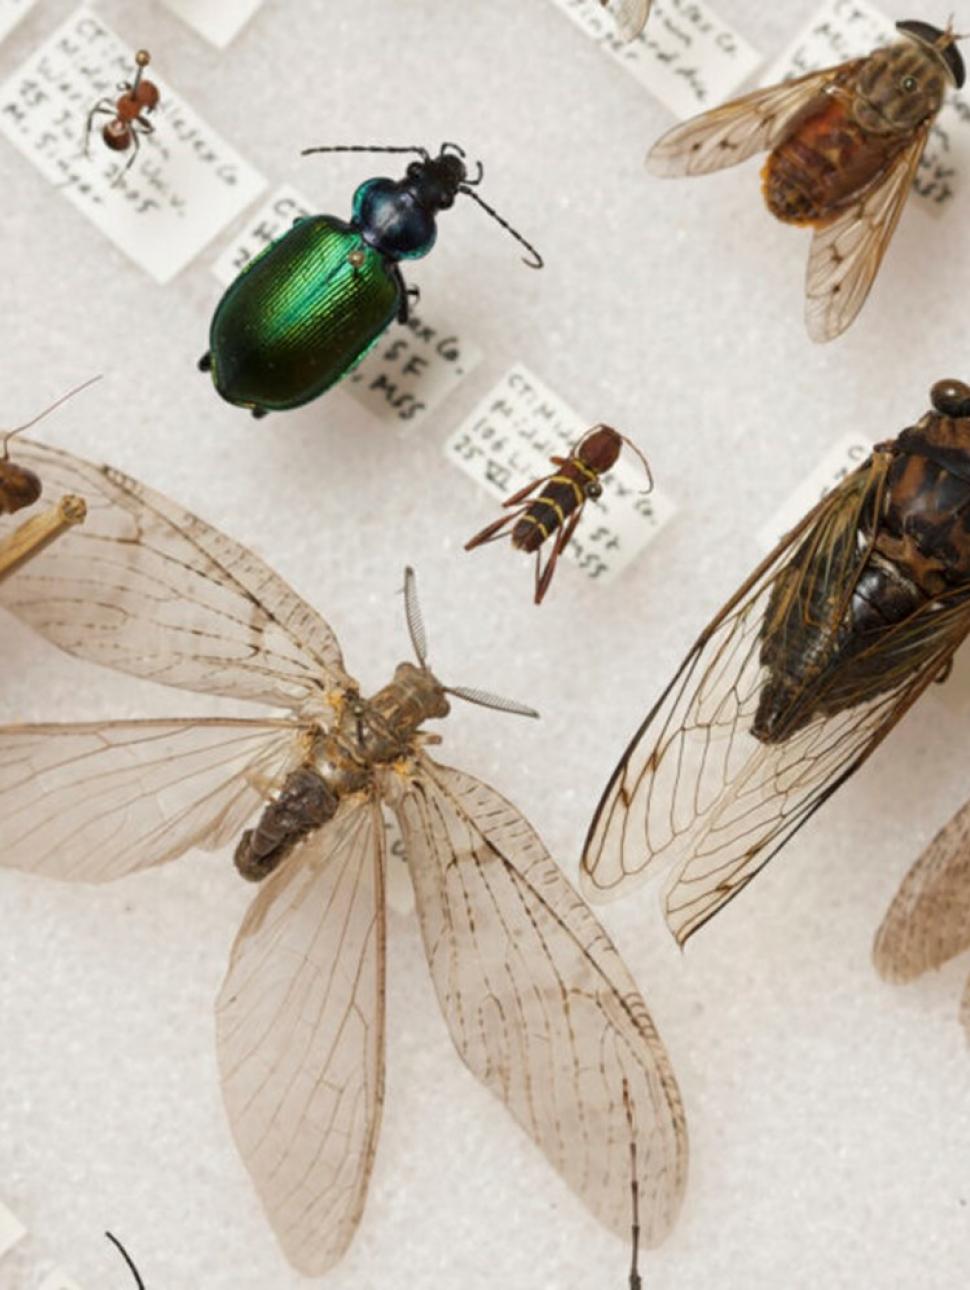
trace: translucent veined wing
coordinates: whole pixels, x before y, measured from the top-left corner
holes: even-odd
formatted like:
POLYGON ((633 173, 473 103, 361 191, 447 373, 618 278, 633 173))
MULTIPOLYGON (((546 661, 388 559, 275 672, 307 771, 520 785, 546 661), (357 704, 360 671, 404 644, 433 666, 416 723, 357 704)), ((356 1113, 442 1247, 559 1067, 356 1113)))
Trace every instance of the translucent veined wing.
POLYGON ((621 38, 628 41, 637 37, 645 27, 653 0, 599 0, 614 19, 621 38))
POLYGON ((458 1052, 475 1075, 499 1097, 552 1164, 600 1220, 625 1239, 630 1233, 630 1129, 624 1094, 625 1080, 638 1128, 639 1189, 644 1237, 652 1245, 663 1239, 675 1219, 686 1180, 687 1140, 682 1104, 667 1055, 634 982, 610 940, 518 811, 489 787, 471 777, 422 758, 410 781, 389 773, 385 792, 399 819, 415 892, 423 940, 439 1000, 458 1052))
POLYGON ((812 602, 830 587, 827 612, 833 620, 843 613, 869 551, 857 538, 861 515, 878 513, 889 455, 877 451, 788 534, 698 639, 675 678, 634 737, 613 774, 591 824, 582 861, 583 889, 601 899, 625 892, 663 866, 673 866, 663 895, 667 922, 680 944, 741 890, 836 788, 862 763, 924 689, 941 672, 970 627, 970 606, 965 592, 949 594, 897 624, 857 658, 856 671, 807 679, 790 700, 790 714, 820 712, 784 741, 762 742, 750 732, 767 674, 761 651, 791 626, 790 608, 812 602), (811 569, 826 569, 824 585, 812 583, 811 569), (878 689, 864 687, 861 676, 878 677, 878 689))
MULTIPOLYGON (((62 451, 26 441, 18 444, 18 460, 41 476, 50 494, 78 493, 87 504, 87 519, 0 587, 0 604, 68 653, 162 683, 198 691, 293 708, 327 688, 350 685, 334 635, 324 621, 253 553, 144 485, 108 467, 93 465, 62 451)), ((0 535, 11 526, 8 517, 0 523, 0 535)))
POLYGON ((218 1050, 224 1096, 233 1135, 287 1259, 306 1276, 323 1275, 346 1251, 362 1214, 379 1132, 384 1082, 385 963, 384 828, 378 804, 359 796, 345 800, 333 820, 307 837, 260 889, 239 931, 217 1006, 218 1050))
POLYGON ((174 859, 193 847, 217 848, 231 841, 281 779, 298 748, 296 722, 188 719, 99 722, 70 725, 0 726, 0 864, 63 880, 103 882, 174 859))
POLYGON ((783 136, 792 120, 820 95, 837 76, 851 74, 852 63, 813 72, 771 87, 757 90, 692 118, 668 131, 651 149, 647 157, 647 169, 657 176, 672 177, 710 173, 738 163, 760 152, 771 149, 783 136))
POLYGON ((928 126, 897 159, 880 182, 864 194, 836 219, 814 232, 806 274, 806 324, 811 340, 822 343, 839 336, 857 316, 868 295, 909 194, 926 142, 928 126))
POLYGON ((932 968, 937 968, 970 947, 970 803, 966 803, 950 820, 921 854, 905 877, 877 933, 873 953, 875 965, 884 979, 907 982, 932 968))

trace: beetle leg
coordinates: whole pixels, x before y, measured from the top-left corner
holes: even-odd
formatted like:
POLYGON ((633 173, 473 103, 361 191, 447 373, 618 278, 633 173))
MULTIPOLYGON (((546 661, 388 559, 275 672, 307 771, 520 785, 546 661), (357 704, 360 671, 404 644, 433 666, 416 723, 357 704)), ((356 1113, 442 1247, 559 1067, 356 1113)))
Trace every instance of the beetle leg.
POLYGON ((268 409, 261 407, 253 407, 251 410, 251 414, 253 418, 260 419, 264 417, 268 414, 268 409))
POLYGON ((198 370, 202 372, 207 372, 211 370, 212 366, 212 357, 210 351, 206 351, 200 358, 197 363, 198 370))
POLYGON ((951 655, 944 664, 935 679, 935 684, 943 684, 948 680, 951 674, 953 666, 953 656, 951 655))
POLYGON ((541 574, 539 573, 540 551, 537 550, 536 575, 536 585, 534 603, 540 604, 550 584, 559 556, 568 544, 582 515, 583 505, 580 505, 567 522, 557 533, 555 543, 552 551, 541 574))
POLYGON ((409 288, 405 283, 399 268, 395 265, 393 271, 401 296, 401 300, 396 321, 403 324, 407 322, 410 315, 410 302, 412 295, 416 301, 420 294, 418 288, 409 288))

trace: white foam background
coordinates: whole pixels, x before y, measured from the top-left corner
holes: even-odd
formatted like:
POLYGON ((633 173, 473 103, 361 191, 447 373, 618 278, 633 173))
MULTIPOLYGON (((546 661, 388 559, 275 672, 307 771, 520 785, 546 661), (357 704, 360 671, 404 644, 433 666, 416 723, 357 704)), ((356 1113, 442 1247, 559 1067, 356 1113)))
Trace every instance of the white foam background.
MULTIPOLYGON (((862 320, 835 345, 813 348, 803 332, 800 297, 808 235, 774 223, 761 206, 756 162, 703 181, 663 182, 646 176, 642 155, 671 117, 546 0, 269 0, 225 53, 212 49, 160 5, 104 0, 98 11, 269 178, 294 183, 342 218, 358 181, 388 171, 380 157, 298 157, 300 147, 330 142, 461 143, 487 164, 483 194, 543 250, 544 273, 523 269, 515 246, 468 201, 442 216, 438 248, 406 276, 487 354, 475 374, 413 435, 382 427, 339 389, 307 408, 258 423, 220 401, 194 368, 219 291, 208 269, 223 240, 164 289, 147 280, 7 144, 0 145, 1 421, 12 425, 94 371, 106 379, 44 425, 46 439, 136 473, 259 551, 331 621, 364 688, 380 686, 407 652, 398 588, 405 559, 417 565, 438 675, 522 697, 544 713, 535 725, 465 706, 445 725, 443 756, 514 797, 573 878, 585 826, 618 752, 704 622, 760 557, 754 536, 800 479, 847 429, 888 438, 922 413, 935 378, 968 375, 965 318, 970 265, 965 191, 942 220, 907 211, 862 320), (498 546, 466 556, 461 543, 491 517, 495 505, 442 459, 442 441, 500 374, 519 359, 574 405, 636 437, 681 513, 616 585, 602 590, 566 564, 541 611, 531 606, 529 562, 498 546)), ((965 650, 945 688, 933 689, 866 766, 729 910, 680 954, 664 931, 652 889, 601 911, 644 991, 681 1079, 693 1144, 688 1199, 673 1237, 643 1260, 648 1290, 963 1289, 970 1269, 970 1058, 955 1016, 965 961, 905 990, 882 985, 868 961, 873 933, 902 873, 967 791, 970 659, 965 650)), ((39 1250, 92 1290, 129 1284, 102 1230, 122 1236, 152 1290, 285 1290, 305 1284, 281 1257, 229 1138, 216 1083, 211 1006, 249 893, 236 879, 228 855, 195 856, 106 888, 81 889, 0 873, 0 1195, 31 1229, 30 1244, 0 1267, 1 1290, 25 1290, 39 1250)), ((627 1249, 595 1223, 453 1053, 425 968, 414 921, 390 918, 388 1085, 383 1131, 367 1211, 349 1255, 325 1282, 330 1289, 625 1290, 627 1249)), ((216 703, 116 676, 61 655, 3 617, 0 720, 213 712, 216 703)), ((814 0, 719 0, 719 11, 770 57, 811 15, 814 0)), ((71 10, 69 0, 42 0, 0 49, 4 76, 71 10)))

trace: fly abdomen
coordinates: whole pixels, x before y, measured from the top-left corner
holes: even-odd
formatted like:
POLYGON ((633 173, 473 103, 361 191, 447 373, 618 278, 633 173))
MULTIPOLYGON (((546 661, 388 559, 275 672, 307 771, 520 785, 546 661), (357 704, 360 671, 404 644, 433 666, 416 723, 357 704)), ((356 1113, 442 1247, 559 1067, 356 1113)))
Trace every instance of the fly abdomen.
MULTIPOLYGON (((524 515, 517 521, 512 530, 511 541, 514 546, 528 552, 536 551, 551 533, 560 528, 584 499, 584 491, 580 484, 564 471, 549 480, 540 496, 531 502, 524 515)), ((574 463, 569 462, 566 469, 574 463)))
POLYGON ((244 833, 235 851, 234 862, 241 875, 249 881, 260 881, 273 872, 294 847, 306 834, 331 820, 340 800, 316 770, 304 766, 289 774, 278 797, 265 808, 256 827, 244 833))

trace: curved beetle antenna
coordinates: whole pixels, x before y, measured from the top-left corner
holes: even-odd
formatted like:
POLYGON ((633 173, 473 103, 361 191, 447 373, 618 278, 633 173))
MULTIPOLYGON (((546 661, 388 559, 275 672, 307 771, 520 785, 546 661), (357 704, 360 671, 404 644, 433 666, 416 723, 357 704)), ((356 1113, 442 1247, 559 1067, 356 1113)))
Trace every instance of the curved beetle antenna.
POLYGON ((523 262, 529 267, 540 270, 544 265, 543 259, 536 249, 493 208, 486 202, 465 182, 460 185, 458 190, 471 198, 477 203, 516 240, 530 252, 533 260, 523 258, 523 262))
POLYGON ((412 567, 408 566, 405 569, 405 578, 403 592, 405 599, 405 610, 408 630, 414 652, 422 668, 427 668, 428 647, 427 636, 422 613, 417 596, 416 576, 412 567))
POLYGON ((7 460, 9 456, 9 440, 16 435, 36 424, 61 405, 86 388, 100 380, 103 376, 99 375, 89 379, 66 393, 29 421, 9 431, 5 432, 3 446, 3 460, 7 460))
POLYGON ((381 146, 359 145, 330 145, 303 149, 300 154, 304 156, 315 153, 334 152, 403 153, 415 153, 427 161, 431 158, 428 150, 420 146, 381 146))
POLYGON ((105 1235, 118 1250, 135 1279, 138 1290, 145 1290, 144 1284, 137 1269, 121 1242, 110 1232, 106 1230, 105 1235))

